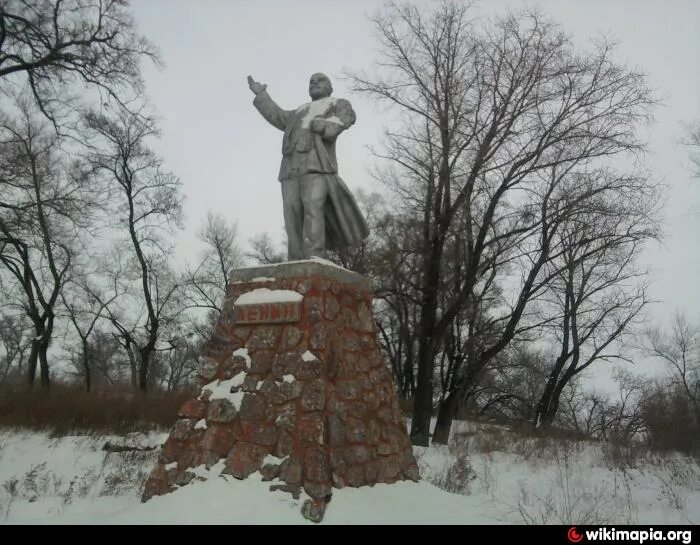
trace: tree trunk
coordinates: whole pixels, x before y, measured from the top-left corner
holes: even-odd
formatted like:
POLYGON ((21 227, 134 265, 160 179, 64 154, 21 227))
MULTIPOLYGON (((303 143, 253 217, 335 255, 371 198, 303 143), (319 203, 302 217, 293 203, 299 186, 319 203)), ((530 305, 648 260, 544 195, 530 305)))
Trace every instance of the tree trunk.
POLYGON ((406 357, 404 363, 403 380, 402 391, 405 398, 409 398, 414 396, 415 392, 414 367, 413 349, 412 348, 406 352, 406 357))
POLYGON ((132 347, 127 345, 125 348, 129 359, 130 369, 130 383, 133 390, 137 390, 138 378, 138 373, 136 360, 132 347))
POLYGON ((140 353, 139 379, 138 388, 143 394, 147 393, 148 386, 147 382, 148 376, 148 369, 150 361, 151 351, 147 349, 142 349, 140 353))
POLYGON ((420 332, 418 352, 418 367, 412 423, 410 436, 413 445, 429 447, 430 423, 433 406, 433 373, 435 342, 434 335, 437 318, 438 290, 440 271, 439 257, 441 249, 438 242, 434 241, 426 263, 425 284, 426 289, 420 312, 420 332))
POLYGON ((89 360, 88 349, 88 344, 86 339, 82 339, 82 360, 84 372, 86 392, 90 393, 91 389, 91 373, 89 360))
POLYGON ((546 386, 542 396, 538 404, 533 425, 534 429, 545 428, 551 425, 558 410, 559 400, 564 384, 558 381, 558 376, 550 375, 546 386))
POLYGON ((28 361, 28 384, 30 388, 33 388, 35 380, 38 357, 38 341, 32 341, 31 349, 28 361))
POLYGON ((414 399, 414 407, 410 437, 413 445, 429 447, 430 423, 432 415, 432 404, 433 386, 432 382, 433 366, 431 343, 422 341, 419 350, 417 384, 414 399))
POLYGON ((24 349, 19 350, 19 358, 17 362, 17 370, 18 376, 21 376, 23 371, 24 355, 24 349))
POLYGON ((40 367, 41 386, 43 390, 48 390, 50 386, 49 371, 48 359, 47 358, 48 343, 44 342, 41 342, 38 347, 38 352, 40 367))
POLYGON ((440 402, 437 419, 432 439, 432 444, 439 444, 448 445, 452 422, 456 412, 461 390, 454 389, 440 402))

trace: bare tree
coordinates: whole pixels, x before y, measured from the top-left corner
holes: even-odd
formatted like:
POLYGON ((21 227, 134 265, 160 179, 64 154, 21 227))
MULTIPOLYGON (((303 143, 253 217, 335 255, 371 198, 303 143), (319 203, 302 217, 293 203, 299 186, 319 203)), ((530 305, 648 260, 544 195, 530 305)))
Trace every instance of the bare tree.
MULTIPOLYGON (((97 284, 89 286, 90 307, 100 309, 100 316, 108 326, 103 328, 98 327, 99 319, 94 326, 93 340, 87 339, 91 363, 101 382, 105 382, 111 385, 129 382, 135 391, 138 387, 139 366, 138 361, 138 351, 139 329, 143 315, 143 306, 138 297, 138 282, 141 277, 134 260, 128 244, 115 233, 115 244, 108 249, 108 254, 102 257, 92 256, 99 274, 97 284), (115 354, 115 347, 120 348, 126 358, 126 363, 115 354)), ((84 369, 82 358, 73 357, 72 361, 78 375, 84 378, 84 369)))
POLYGON ((104 317, 106 309, 121 294, 117 291, 110 296, 105 295, 100 286, 90 280, 89 275, 83 274, 74 276, 68 283, 66 289, 62 290, 61 295, 65 317, 69 320, 80 340, 80 349, 77 350, 86 391, 90 393, 92 385, 92 372, 94 351, 91 346, 91 337, 99 321, 104 317))
MULTIPOLYGON (((585 210, 568 219, 558 232, 556 245, 562 251, 546 265, 556 272, 549 285, 546 294, 540 301, 540 311, 547 317, 556 317, 544 326, 556 339, 558 354, 550 369, 548 378, 533 421, 535 428, 551 424, 556 414, 561 393, 567 382, 593 364, 618 360, 630 361, 623 353, 626 349, 621 343, 648 302, 646 271, 635 265, 635 261, 646 240, 659 237, 659 227, 655 218, 659 203, 657 194, 645 178, 609 179, 603 175, 599 197, 588 199, 585 210)), ((588 183, 580 179, 577 183, 588 183)))
MULTIPOLYGON (((598 437, 599 435, 601 421, 605 421, 608 410, 608 401, 604 395, 594 391, 584 391, 580 377, 575 377, 563 387, 560 397, 560 407, 556 416, 556 423, 563 428, 577 433, 587 437, 598 437)), ((534 411, 528 420, 532 421, 534 417, 534 411)))
POLYGON ((697 414, 684 389, 677 381, 670 377, 665 379, 658 379, 645 393, 643 415, 647 440, 650 447, 655 449, 679 451, 696 455, 700 454, 700 426, 697 420, 697 414))
POLYGON ((693 412, 695 424, 700 432, 700 327, 691 323, 682 312, 678 312, 674 317, 670 333, 666 333, 657 328, 648 331, 646 337, 646 348, 648 353, 664 362, 670 371, 671 385, 679 391, 683 393, 693 412))
POLYGON ((178 388, 182 379, 186 380, 192 372, 192 361, 196 360, 202 342, 210 338, 221 310, 232 270, 243 265, 243 257, 237 241, 237 229, 235 224, 228 224, 223 217, 209 212, 198 236, 205 246, 200 255, 199 263, 194 267, 187 265, 181 283, 181 287, 184 306, 193 314, 183 318, 190 333, 195 333, 196 340, 181 331, 176 335, 176 347, 168 356, 167 364, 168 376, 166 387, 170 390, 178 388), (202 318, 201 311, 206 311, 202 318))
POLYGON ((686 127, 686 138, 685 143, 690 149, 690 158, 694 169, 693 173, 696 177, 700 177, 700 122, 696 121, 695 123, 691 124, 686 127))
POLYGON ((605 441, 616 440, 628 444, 633 441, 641 439, 646 427, 644 411, 651 385, 647 379, 618 368, 613 374, 613 378, 617 384, 617 397, 612 397, 583 388, 580 376, 576 376, 566 384, 561 393, 561 406, 555 417, 556 426, 576 432, 587 437, 594 437, 605 441))
MULTIPOLYGON (((455 313, 449 326, 445 331, 441 349, 438 353, 438 363, 441 390, 437 418, 433 434, 433 443, 447 444, 453 418, 459 405, 468 397, 469 391, 481 383, 481 379, 488 366, 481 358, 481 354, 484 349, 497 341, 502 334, 503 323, 493 319, 490 310, 502 306, 504 293, 496 280, 500 269, 491 263, 475 286, 472 294, 459 311, 455 313), (463 380, 468 376, 470 380, 463 380)), ((457 221, 455 233, 449 237, 445 247, 445 262, 439 291, 440 295, 439 312, 450 307, 454 298, 460 295, 467 263, 465 257, 468 251, 462 232, 463 227, 457 221)), ((504 369, 501 365, 492 369, 504 369)))
POLYGON ((466 390, 459 401, 471 413, 517 423, 531 420, 535 413, 537 403, 541 396, 546 376, 544 362, 547 356, 547 351, 533 349, 528 342, 513 342, 488 363, 482 372, 480 379, 466 390))
POLYGON ((86 87, 96 90, 102 100, 112 98, 121 104, 127 91, 142 92, 140 61, 146 57, 158 63, 156 48, 136 31, 125 0, 4 0, 0 5, 0 94, 27 88, 41 112, 59 129, 67 106, 70 111, 78 84, 82 84, 79 92, 84 93, 86 87))
POLYGON ((601 169, 609 158, 643 150, 634 129, 647 118, 652 99, 644 77, 613 62, 611 45, 603 40, 584 54, 576 54, 570 39, 538 13, 510 14, 478 29, 462 4, 444 3, 427 16, 410 4, 394 4, 373 19, 381 45, 380 76, 350 75, 354 89, 395 105, 402 113, 403 126, 387 133, 386 152, 378 154, 394 166, 400 185, 396 192, 420 219, 422 232, 418 248, 421 295, 419 321, 417 386, 411 432, 413 443, 427 446, 434 398, 434 362, 455 316, 470 304, 489 270, 498 266, 501 275, 519 266, 520 282, 507 309, 492 318, 502 332, 495 341, 480 349, 470 372, 459 377, 466 384, 521 331, 528 303, 540 295, 548 282, 544 268, 553 256, 553 241, 563 221, 599 190, 569 183, 574 173, 601 169), (447 257, 448 242, 460 215, 464 226, 465 264, 460 287, 443 308, 439 291, 447 257))
POLYGON ((420 297, 417 264, 415 253, 416 222, 400 214, 386 214, 371 226, 370 237, 377 241, 376 247, 370 268, 375 285, 375 317, 380 336, 380 341, 390 361, 393 376, 398 388, 398 394, 404 399, 412 398, 415 393, 416 384, 415 369, 417 359, 418 333, 418 312, 420 297))
POLYGON ((111 211, 117 234, 123 237, 122 243, 133 272, 133 286, 128 292, 131 298, 131 308, 119 318, 118 312, 109 312, 110 321, 118 327, 120 337, 133 362, 137 355, 138 373, 138 389, 147 392, 149 380, 149 367, 154 351, 169 348, 160 346, 161 336, 169 322, 179 311, 174 305, 178 292, 179 284, 168 263, 171 247, 172 228, 181 226, 181 205, 180 182, 173 174, 165 170, 162 161, 148 146, 148 140, 158 135, 155 122, 143 109, 135 113, 121 107, 112 117, 92 112, 86 116, 87 133, 93 136, 89 160, 96 174, 104 176, 112 189, 114 206, 111 211), (136 316, 129 326, 124 319, 124 315, 136 316))
POLYGON ((616 439, 629 442, 640 437, 646 428, 644 420, 644 404, 650 385, 649 381, 645 377, 637 375, 623 369, 619 369, 614 372, 613 377, 618 386, 617 398, 611 403, 605 420, 601 419, 599 437, 604 440, 616 439))
MULTIPOLYGON (((90 182, 72 157, 76 151, 76 141, 62 138, 66 133, 76 137, 76 111, 88 103, 106 104, 113 101, 122 106, 144 90, 139 65, 146 58, 159 62, 155 47, 137 33, 125 0, 6 0, 0 4, 0 97, 3 113, 0 186, 0 242, 3 265, 21 288, 22 299, 16 301, 32 319, 35 331, 28 366, 30 384, 34 379, 37 361, 41 364, 42 386, 49 386, 47 353, 53 333, 56 307, 74 259, 78 231, 89 223, 92 205, 81 188, 90 182), (39 116, 51 123, 53 137, 39 121, 39 116)), ((95 190, 90 201, 101 194, 95 190)))
POLYGON ((205 223, 199 232, 197 237, 206 245, 200 256, 199 264, 195 267, 187 266, 184 276, 183 285, 185 300, 190 308, 208 309, 220 313, 231 272, 234 268, 242 266, 243 260, 237 241, 237 229, 235 224, 228 224, 223 217, 209 212, 206 217, 205 223))
MULTIPOLYGON (((190 315, 188 319, 180 320, 169 328, 168 341, 171 345, 170 349, 158 352, 153 370, 151 374, 152 382, 157 382, 160 387, 170 392, 180 390, 192 386, 197 375, 198 359, 205 342, 210 337, 202 335, 199 331, 201 327, 201 321, 196 320, 190 315)), ((211 325, 211 330, 216 322, 211 325)))
MULTIPOLYGON (((102 321, 98 321, 87 340, 87 357, 90 367, 90 391, 95 391, 106 386, 110 388, 130 385, 131 370, 122 347, 111 329, 102 321)), ((83 351, 70 351, 68 362, 74 371, 70 374, 75 376, 78 380, 85 381, 85 370, 83 356, 83 351)))
MULTIPOLYGON (((139 368, 138 351, 139 347, 138 328, 141 315, 137 314, 135 318, 129 316, 131 315, 120 307, 121 300, 115 300, 113 304, 106 307, 107 318, 113 330, 112 335, 113 340, 120 346, 127 358, 129 371, 129 380, 131 387, 136 391, 139 387, 139 368)), ((107 372, 104 376, 108 376, 107 372)))
POLYGON ((246 254, 248 258, 252 259, 262 265, 280 263, 286 261, 285 252, 282 245, 274 243, 268 233, 261 233, 251 238, 249 242, 252 250, 246 254))
POLYGON ((31 346, 31 341, 27 333, 32 327, 28 322, 23 314, 17 313, 13 315, 7 314, 0 315, 0 348, 3 352, 0 356, 0 384, 12 378, 21 376, 23 372, 23 367, 31 346))
POLYGON ((28 381, 33 385, 38 361, 41 371, 41 383, 46 389, 49 385, 49 367, 47 352, 52 339, 59 295, 68 278, 72 260, 80 243, 80 235, 90 225, 94 204, 91 185, 80 162, 70 159, 60 147, 60 141, 29 103, 21 99, 16 102, 18 115, 4 114, 0 117, 0 255, 0 262, 13 279, 18 296, 14 303, 30 318, 34 328, 32 346, 28 361, 28 381))

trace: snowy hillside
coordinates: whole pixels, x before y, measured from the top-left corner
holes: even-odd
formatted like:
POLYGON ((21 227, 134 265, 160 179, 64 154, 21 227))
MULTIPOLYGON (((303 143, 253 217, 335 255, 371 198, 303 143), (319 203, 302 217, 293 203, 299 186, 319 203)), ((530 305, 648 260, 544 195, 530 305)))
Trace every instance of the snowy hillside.
MULTIPOLYGON (((494 524, 513 523, 598 524, 611 523, 684 524, 700 522, 700 466, 689 458, 628 452, 607 445, 521 436, 497 426, 460 422, 450 447, 414 448, 423 479, 420 483, 406 482, 369 488, 335 490, 322 524, 399 523, 471 523, 494 524)), ((241 524, 312 524, 299 514, 305 496, 295 500, 288 493, 269 491, 270 482, 262 482, 258 474, 244 481, 218 475, 219 467, 198 473, 207 480, 192 483, 171 494, 140 504, 142 485, 155 460, 158 450, 123 450, 122 446, 145 449, 161 445, 167 433, 133 434, 126 436, 72 436, 53 438, 44 433, 4 429, 0 431, 0 523, 208 523, 241 524)))

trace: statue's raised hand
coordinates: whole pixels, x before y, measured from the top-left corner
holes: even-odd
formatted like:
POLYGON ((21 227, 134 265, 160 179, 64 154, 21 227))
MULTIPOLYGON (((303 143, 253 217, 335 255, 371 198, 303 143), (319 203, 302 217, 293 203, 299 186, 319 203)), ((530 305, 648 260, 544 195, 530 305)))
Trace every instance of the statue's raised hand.
POLYGON ((249 87, 253 93, 257 95, 258 94, 266 90, 267 86, 266 84, 262 84, 258 82, 257 82, 249 75, 247 78, 248 83, 249 87))

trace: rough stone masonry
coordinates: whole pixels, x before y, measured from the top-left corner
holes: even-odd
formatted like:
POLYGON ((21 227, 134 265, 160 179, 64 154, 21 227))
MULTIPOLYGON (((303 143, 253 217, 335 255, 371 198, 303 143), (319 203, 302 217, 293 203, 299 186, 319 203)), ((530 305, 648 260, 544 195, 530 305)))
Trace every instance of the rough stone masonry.
POLYGON ((381 353, 371 309, 372 295, 368 279, 320 259, 236 270, 229 285, 222 313, 200 360, 199 376, 202 385, 198 396, 185 402, 145 486, 143 500, 173 491, 195 479, 192 469, 203 464, 208 468, 225 459, 224 473, 242 479, 259 470, 265 480, 273 481, 271 488, 288 491, 298 497, 302 490, 312 498, 304 503, 302 514, 313 521, 321 520, 334 488, 355 487, 420 478, 387 365, 381 353))

